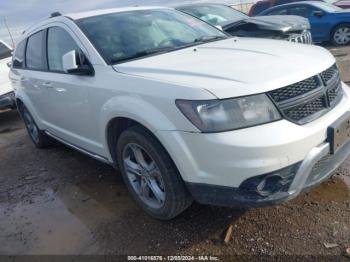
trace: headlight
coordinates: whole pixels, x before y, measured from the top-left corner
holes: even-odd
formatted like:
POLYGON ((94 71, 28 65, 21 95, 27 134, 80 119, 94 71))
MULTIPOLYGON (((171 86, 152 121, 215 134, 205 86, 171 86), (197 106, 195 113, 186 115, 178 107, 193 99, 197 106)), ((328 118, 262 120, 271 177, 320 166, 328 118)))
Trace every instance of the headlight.
POLYGON ((243 128, 280 120, 281 116, 276 108, 269 98, 264 94, 255 95, 231 99, 219 100, 193 101, 185 100, 177 100, 176 104, 181 111, 197 128, 203 132, 219 132, 243 128))

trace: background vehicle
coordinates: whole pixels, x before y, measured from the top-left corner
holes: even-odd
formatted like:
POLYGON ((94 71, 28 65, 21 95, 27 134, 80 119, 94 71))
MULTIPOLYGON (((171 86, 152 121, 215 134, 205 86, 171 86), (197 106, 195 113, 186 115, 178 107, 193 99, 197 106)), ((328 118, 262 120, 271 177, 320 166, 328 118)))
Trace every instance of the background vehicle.
POLYGON ((15 107, 14 93, 8 76, 9 72, 9 68, 7 64, 11 62, 12 56, 12 49, 4 42, 0 40, 0 110, 3 109, 11 109, 15 107))
POLYGON ((297 15, 308 18, 311 25, 311 33, 314 42, 321 42, 330 41, 336 45, 345 45, 350 43, 350 11, 344 10, 331 4, 322 2, 309 1, 307 2, 301 2, 283 5, 268 9, 261 13, 262 16, 269 15, 297 15))
POLYGON ((176 9, 185 13, 189 14, 220 28, 231 35, 245 37, 257 37, 277 39, 281 39, 293 42, 305 43, 310 44, 312 41, 310 30, 310 25, 307 19, 296 16, 286 16, 270 17, 268 16, 251 18, 245 14, 228 6, 216 4, 194 4, 192 5, 185 5, 176 7, 176 9))
POLYGON ((273 7, 285 4, 304 1, 306 0, 261 0, 263 1, 259 1, 254 4, 249 11, 249 16, 254 16, 258 15, 262 12, 272 7, 273 7))
POLYGON ((350 1, 348 0, 339 0, 341 1, 337 1, 333 3, 334 5, 339 7, 343 9, 350 9, 350 1))
POLYGON ((229 37, 221 31, 199 19, 169 8, 133 8, 101 10, 63 16, 58 14, 30 28, 25 32, 15 50, 10 76, 15 90, 18 107, 32 141, 39 149, 48 146, 53 138, 94 158, 119 168, 126 184, 135 200, 145 212, 158 219, 171 219, 187 208, 194 199, 201 203, 229 206, 256 207, 281 203, 294 197, 329 178, 350 153, 350 143, 346 134, 349 128, 350 91, 341 81, 334 57, 324 48, 268 39, 229 37))

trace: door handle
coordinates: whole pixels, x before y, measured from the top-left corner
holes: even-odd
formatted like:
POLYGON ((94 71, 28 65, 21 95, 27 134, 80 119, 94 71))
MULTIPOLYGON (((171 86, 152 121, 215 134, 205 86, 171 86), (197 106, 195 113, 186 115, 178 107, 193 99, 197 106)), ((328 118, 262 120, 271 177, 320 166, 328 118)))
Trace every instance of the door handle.
POLYGON ((52 88, 53 87, 51 82, 44 82, 42 85, 47 88, 52 88))

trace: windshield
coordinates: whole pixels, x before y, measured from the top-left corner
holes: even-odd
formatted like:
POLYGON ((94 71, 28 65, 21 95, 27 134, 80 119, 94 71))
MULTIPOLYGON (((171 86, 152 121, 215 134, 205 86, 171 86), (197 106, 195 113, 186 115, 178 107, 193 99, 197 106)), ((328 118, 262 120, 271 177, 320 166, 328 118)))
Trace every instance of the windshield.
POLYGON ((172 51, 181 48, 219 39, 227 38, 227 35, 215 28, 197 19, 172 9, 154 9, 150 10, 146 10, 122 12, 80 19, 78 24, 96 48, 101 54, 108 64, 115 64, 153 54, 172 51))
POLYGON ((0 42, 0 59, 4 59, 12 56, 11 51, 12 53, 11 48, 10 50, 7 46, 0 42))
POLYGON ((230 7, 222 5, 195 5, 191 6, 185 6, 177 8, 179 10, 186 13, 196 17, 211 24, 215 26, 220 25, 226 24, 228 22, 233 22, 248 18, 246 15, 230 7))
POLYGON ((318 2, 320 3, 313 3, 313 5, 327 12, 336 12, 344 10, 334 5, 328 3, 322 2, 318 2))

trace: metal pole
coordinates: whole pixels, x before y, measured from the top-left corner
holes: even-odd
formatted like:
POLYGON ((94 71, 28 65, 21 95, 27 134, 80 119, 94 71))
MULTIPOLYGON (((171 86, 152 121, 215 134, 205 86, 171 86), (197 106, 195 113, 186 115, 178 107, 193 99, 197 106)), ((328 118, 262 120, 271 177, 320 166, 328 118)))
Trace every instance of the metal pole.
POLYGON ((15 45, 12 35, 8 26, 6 18, 4 18, 4 23, 6 27, 12 42, 12 47, 15 48, 15 45))

